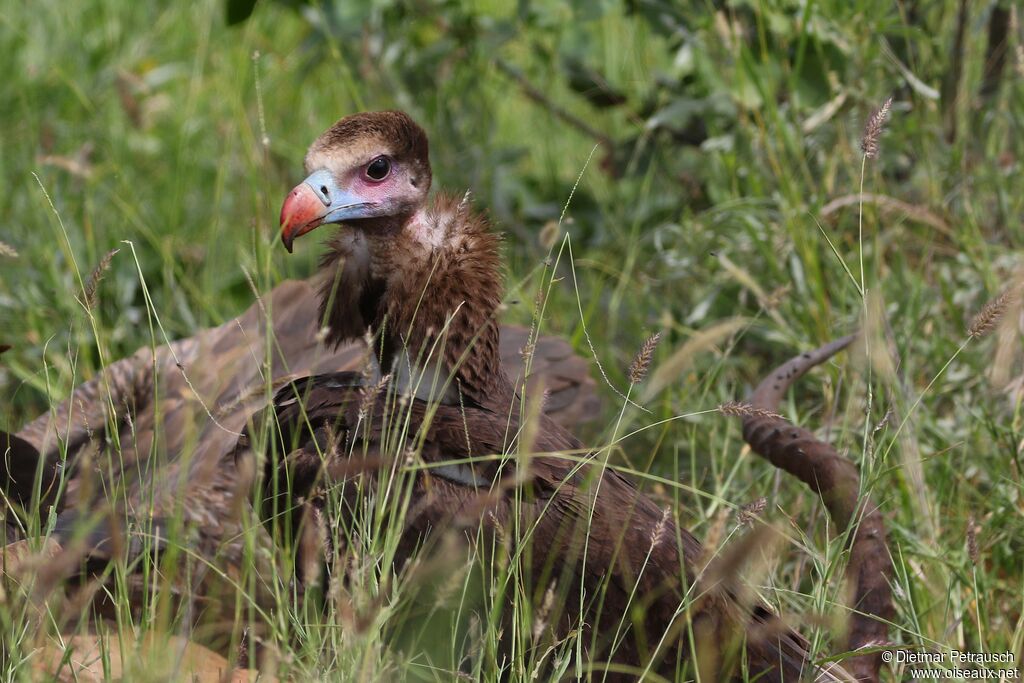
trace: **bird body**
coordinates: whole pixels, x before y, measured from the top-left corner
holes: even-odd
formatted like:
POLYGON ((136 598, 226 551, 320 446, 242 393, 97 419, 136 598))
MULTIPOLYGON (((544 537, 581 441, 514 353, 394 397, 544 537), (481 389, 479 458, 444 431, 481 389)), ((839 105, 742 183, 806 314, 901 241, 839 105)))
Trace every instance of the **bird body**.
MULTIPOLYGON (((572 354, 550 340, 498 325, 497 317, 503 297, 501 241, 464 195, 429 194, 432 176, 425 132, 401 111, 346 116, 317 139, 306 156, 307 178, 288 194, 281 212, 282 239, 290 252, 295 239, 324 224, 337 224, 316 282, 282 285, 238 320, 187 340, 139 354, 82 387, 71 401, 21 431, 10 447, 23 460, 30 444, 42 460, 43 485, 60 477, 55 453, 68 453, 67 493, 57 505, 87 506, 95 502, 88 472, 78 472, 101 424, 126 456, 112 477, 121 481, 126 515, 164 518, 178 510, 198 533, 200 556, 230 568, 213 574, 230 578, 243 559, 244 508, 262 462, 262 503, 270 530, 283 523, 300 542, 317 523, 337 555, 355 540, 351 527, 388 496, 400 504, 387 508, 401 520, 401 540, 390 556, 397 574, 451 532, 519 567, 516 587, 548 625, 531 639, 537 651, 576 642, 586 664, 604 680, 634 680, 642 671, 700 676, 701 680, 754 679, 761 681, 850 680, 838 666, 822 671, 809 663, 806 642, 739 586, 735 576, 714 576, 705 569, 701 544, 663 509, 559 424, 593 412, 589 385, 557 370, 572 354), (525 366, 547 375, 543 402, 518 366, 520 348, 529 358, 525 366), (156 386, 173 406, 147 404, 156 386), (369 356, 350 342, 370 336, 369 356), (161 443, 159 423, 173 427, 161 443), (329 527, 322 520, 337 502, 329 527), (84 398, 88 410, 73 410, 84 398)), ((8 491, 25 492, 24 467, 8 468, 8 491)), ((273 562, 278 534, 258 535, 273 562)), ((299 547, 298 569, 320 560, 299 547)), ((513 631, 512 614, 504 610, 500 632, 513 631)), ((497 656, 511 657, 515 647, 503 639, 497 656)), ((782 452, 790 446, 759 435, 782 452)))
MULTIPOLYGON (((420 516, 406 521, 404 561, 429 532, 451 527, 459 516, 466 528, 530 529, 514 553, 528 558, 526 594, 543 595, 548 585, 558 597, 551 637, 557 642, 576 632, 591 664, 616 663, 604 674, 608 680, 630 680, 646 667, 667 674, 689 660, 711 678, 737 675, 742 660, 760 680, 797 680, 807 663, 805 645, 764 607, 741 603, 727 585, 702 585, 696 566, 702 551, 698 541, 615 470, 604 467, 565 429, 541 415, 532 419, 520 393, 501 368, 496 314, 502 298, 500 242, 482 216, 450 194, 428 199, 430 172, 425 133, 401 111, 356 114, 339 121, 313 143, 306 157, 307 179, 289 194, 281 211, 282 239, 290 251, 294 239, 326 223, 339 224, 323 262, 327 275, 320 308, 335 343, 373 331, 384 372, 393 372, 396 349, 422 375, 425 358, 447 382, 438 402, 423 401, 403 383, 390 391, 401 396, 411 440, 418 444, 424 473, 415 477, 410 505, 420 516), (500 456, 482 468, 471 459, 482 454, 500 456), (453 470, 448 462, 474 463, 453 470)), ((280 430, 282 459, 268 476, 291 481, 290 495, 302 499, 326 482, 352 492, 351 480, 373 478, 372 470, 388 471, 397 455, 386 447, 386 427, 366 418, 371 403, 377 416, 388 413, 389 396, 351 377, 305 379, 282 392, 275 401, 274 421, 280 430)), ((344 504, 346 510, 358 510, 359 492, 344 504)))
MULTIPOLYGON (((200 331, 188 338, 153 348, 147 347, 105 368, 102 373, 73 389, 69 398, 21 428, 15 435, 20 445, 4 473, 5 489, 22 491, 25 502, 31 499, 32 480, 40 457, 46 460, 44 492, 58 473, 56 464, 66 459, 66 488, 57 502, 58 510, 89 502, 77 500, 82 479, 76 474, 79 461, 87 454, 92 466, 115 467, 110 474, 126 484, 128 501, 137 506, 152 493, 149 484, 173 494, 182 478, 196 484, 220 469, 252 415, 267 405, 268 396, 295 379, 334 372, 361 370, 368 354, 362 342, 337 345, 323 341, 318 309, 322 275, 305 280, 283 282, 241 314, 219 326, 200 331)), ((553 419, 573 425, 593 415, 597 401, 585 360, 575 355, 566 341, 546 336, 538 340, 531 376, 527 379, 520 352, 531 334, 525 327, 506 326, 501 337, 500 360, 516 377, 532 385, 541 381, 550 392, 546 407, 553 419)), ((210 506, 206 502, 189 508, 199 514, 210 506)))
MULTIPOLYGON (((35 515, 43 528, 50 513, 58 517, 54 535, 65 548, 60 561, 47 564, 57 572, 45 585, 53 587, 79 569, 80 561, 101 572, 107 561, 126 549, 130 567, 136 547, 158 548, 160 538, 190 539, 186 561, 192 568, 170 574, 192 582, 173 589, 182 602, 193 602, 193 623, 227 625, 228 632, 205 628, 204 643, 224 647, 236 621, 234 593, 238 577, 250 571, 265 577, 288 574, 272 568, 281 557, 262 528, 248 526, 245 514, 255 474, 252 463, 235 457, 238 440, 254 414, 266 407, 276 391, 298 378, 363 369, 369 352, 361 341, 337 345, 325 341, 318 312, 321 275, 302 281, 286 281, 262 296, 248 310, 220 325, 158 347, 145 347, 73 389, 69 397, 12 435, 0 434, 0 484, 12 506, 4 506, 3 544, 25 537, 28 515, 35 515), (246 549, 247 542, 260 549, 256 553, 246 549), (260 566, 248 566, 254 557, 260 566)), ((531 386, 539 381, 552 392, 546 408, 555 419, 574 424, 593 416, 597 399, 586 363, 563 339, 539 338, 529 378, 519 350, 529 342, 530 330, 508 325, 501 338, 502 363, 531 386)), ((130 606, 141 609, 152 586, 141 574, 126 576, 130 606)), ((255 604, 274 605, 273 584, 255 582, 255 604)))

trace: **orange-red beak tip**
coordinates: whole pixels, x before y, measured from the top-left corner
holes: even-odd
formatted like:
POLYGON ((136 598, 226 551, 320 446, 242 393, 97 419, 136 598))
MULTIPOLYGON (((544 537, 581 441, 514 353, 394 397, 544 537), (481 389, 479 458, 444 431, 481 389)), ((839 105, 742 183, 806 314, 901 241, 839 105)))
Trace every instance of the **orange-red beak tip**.
POLYGON ((294 188, 285 199, 280 213, 281 240, 288 252, 292 253, 292 246, 295 239, 320 225, 327 209, 310 187, 305 182, 294 188))

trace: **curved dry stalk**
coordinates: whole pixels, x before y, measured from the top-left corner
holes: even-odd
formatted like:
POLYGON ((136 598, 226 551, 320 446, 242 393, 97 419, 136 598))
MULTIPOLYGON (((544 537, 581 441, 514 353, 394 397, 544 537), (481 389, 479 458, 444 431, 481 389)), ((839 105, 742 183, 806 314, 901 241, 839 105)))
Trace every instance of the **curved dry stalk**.
MULTIPOLYGON (((867 495, 861 496, 859 473, 856 466, 808 430, 794 425, 781 417, 768 414, 776 411, 783 395, 794 382, 809 370, 845 348, 856 338, 850 335, 792 359, 771 372, 754 390, 747 401, 760 412, 752 412, 743 416, 743 436, 753 450, 779 468, 797 477, 821 497, 835 526, 841 530, 853 529, 849 537, 850 558, 846 574, 855 587, 846 648, 851 651, 886 642, 889 622, 893 614, 890 584, 893 569, 890 555, 885 543, 886 533, 881 512, 867 495)), ((850 658, 842 663, 859 681, 878 682, 882 659, 879 651, 850 658)))

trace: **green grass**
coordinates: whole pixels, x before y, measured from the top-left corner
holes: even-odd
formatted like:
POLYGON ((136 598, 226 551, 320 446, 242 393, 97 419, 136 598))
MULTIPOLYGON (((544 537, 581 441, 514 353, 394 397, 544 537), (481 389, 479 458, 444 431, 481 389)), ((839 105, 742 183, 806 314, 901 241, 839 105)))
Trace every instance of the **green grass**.
MULTIPOLYGON (((664 332, 649 381, 629 391, 648 411, 627 407, 602 378, 603 414, 580 434, 667 504, 699 538, 724 538, 736 527, 731 511, 763 495, 770 501, 762 517, 783 527, 790 542, 775 547, 752 582, 827 655, 838 647, 830 622, 807 616, 836 614, 843 558, 814 496, 744 449, 737 424, 710 410, 743 395, 774 363, 864 325, 870 342, 802 381, 783 410, 799 424, 818 429, 860 464, 866 485, 886 515, 897 573, 893 640, 908 646, 1024 654, 1024 532, 1020 382, 1024 368, 1017 307, 986 339, 968 340, 967 325, 985 303, 1021 278, 1024 204, 1024 91, 1019 36, 1011 45, 1001 89, 989 99, 979 96, 988 8, 972 7, 957 99, 930 98, 950 69, 956 7, 921 9, 914 25, 899 6, 870 1, 807 3, 812 20, 798 26, 785 3, 760 4, 752 10, 693 9, 691 52, 683 54, 649 23, 616 7, 590 13, 553 0, 503 43, 458 53, 440 24, 397 16, 386 2, 364 17, 367 35, 399 50, 389 58, 357 60, 361 44, 344 36, 323 40, 299 14, 277 3, 261 4, 251 22, 225 28, 220 2, 188 3, 9 3, 0 9, 0 216, 0 342, 14 347, 0 358, 1 427, 12 430, 44 411, 106 363, 165 340, 153 313, 172 339, 229 319, 254 301, 246 272, 261 291, 314 269, 315 243, 287 256, 275 238, 280 200, 299 177, 306 145, 339 116, 360 109, 405 107, 431 132, 436 187, 474 190, 476 200, 509 235, 508 321, 531 322, 537 289, 550 283, 541 329, 570 338, 580 354, 595 354, 614 389, 626 392, 629 360, 651 332, 664 332), (688 74, 704 99, 709 138, 701 148, 669 144, 663 136, 631 151, 622 178, 606 173, 595 141, 530 99, 492 64, 495 56, 520 68, 554 102, 616 140, 644 130, 634 111, 592 108, 571 92, 561 71, 545 55, 569 44, 634 101, 668 97, 652 84, 688 74), (859 139, 864 118, 891 93, 897 95, 878 158, 863 165, 859 139), (90 272, 111 249, 117 249, 91 312, 79 303, 90 272), (829 201, 861 190, 899 200, 912 209, 868 201, 824 214, 829 201), (571 241, 553 274, 542 261, 566 234, 571 241), (967 527, 977 523, 978 562, 969 557, 967 527), (899 53, 921 85, 910 83, 891 53, 899 53)), ((281 672, 349 679, 449 679, 414 653, 448 651, 437 660, 457 659, 465 643, 432 643, 433 624, 458 620, 469 648, 486 647, 498 624, 476 623, 457 606, 511 570, 479 564, 435 611, 424 607, 431 583, 386 585, 368 562, 352 571, 351 611, 304 621, 282 578, 273 640, 281 672)), ((169 628, 183 616, 155 596, 138 619, 121 603, 118 628, 169 628)), ((396 528, 370 520, 362 540, 369 555, 394 551, 396 528)), ((9 601, 0 605, 11 633, 28 634, 31 616, 9 601)), ((518 636, 527 644, 533 620, 523 596, 516 596, 518 636)), ((494 22, 514 15, 499 2, 473 8, 494 22)), ((572 643, 548 655, 575 671, 572 643)), ((29 664, 8 661, 4 675, 28 680, 29 664)), ((496 664, 483 656, 473 674, 493 678, 496 664)))

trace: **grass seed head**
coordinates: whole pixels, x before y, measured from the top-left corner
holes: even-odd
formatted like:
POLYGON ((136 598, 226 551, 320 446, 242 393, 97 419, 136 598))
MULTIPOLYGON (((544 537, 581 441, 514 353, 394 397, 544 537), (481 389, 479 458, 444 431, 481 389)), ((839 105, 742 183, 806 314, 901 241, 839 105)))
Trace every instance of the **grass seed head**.
POLYGON ((1019 286, 1013 286, 1003 291, 1000 295, 986 303, 979 313, 974 316, 968 328, 968 335, 974 338, 984 337, 995 329, 1011 305, 1016 302, 1019 291, 1019 286))
POLYGON ((724 415, 734 417, 758 417, 772 419, 785 419, 780 415, 773 411, 757 407, 745 402, 735 401, 731 401, 718 405, 718 411, 724 415))
POLYGON ((738 512, 738 523, 742 526, 753 525, 754 521, 759 518, 762 513, 766 509, 767 501, 766 497, 759 497, 759 498, 742 506, 738 512))
POLYGON ((84 299, 87 307, 90 309, 94 308, 97 302, 97 295, 100 282, 104 279, 106 272, 110 269, 113 257, 119 252, 119 249, 112 249, 105 254, 97 265, 93 270, 85 284, 84 293, 84 299))
POLYGON ((660 543, 664 536, 668 521, 671 515, 671 508, 667 506, 663 509, 662 515, 655 527, 652 531, 650 537, 650 549, 653 551, 660 543))
POLYGON ((861 142, 861 148, 864 155, 869 159, 873 159, 877 157, 879 150, 879 138, 884 129, 884 125, 889 113, 892 102, 892 97, 890 96, 881 107, 874 111, 868 118, 865 124, 861 142))
POLYGON ((382 376, 376 385, 371 388, 364 388, 360 404, 359 411, 360 419, 364 419, 385 389, 391 378, 391 373, 382 376))
POLYGON ((978 564, 980 557, 980 553, 978 545, 977 536, 978 527, 974 515, 969 515, 966 532, 967 547, 969 558, 974 565, 978 564))
POLYGON ((660 341, 661 332, 654 334, 645 341, 635 356, 628 370, 628 379, 632 384, 636 384, 642 381, 648 373, 654 353, 660 341))

